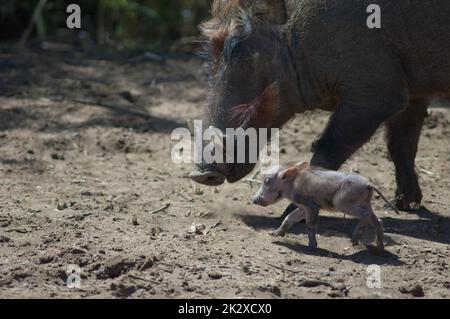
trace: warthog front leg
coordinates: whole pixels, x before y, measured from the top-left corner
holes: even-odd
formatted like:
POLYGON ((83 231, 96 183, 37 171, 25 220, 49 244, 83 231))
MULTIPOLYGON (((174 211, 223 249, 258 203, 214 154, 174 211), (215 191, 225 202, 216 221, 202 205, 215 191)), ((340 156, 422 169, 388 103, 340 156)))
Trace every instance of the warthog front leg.
POLYGON ((342 97, 323 134, 313 145, 314 154, 310 165, 335 170, 339 169, 348 158, 373 136, 377 129, 385 122, 406 108, 409 102, 409 93, 404 81, 402 73, 397 63, 388 52, 384 54, 365 56, 359 60, 354 60, 354 67, 372 65, 385 65, 381 72, 371 72, 359 77, 351 78, 342 92, 342 97))

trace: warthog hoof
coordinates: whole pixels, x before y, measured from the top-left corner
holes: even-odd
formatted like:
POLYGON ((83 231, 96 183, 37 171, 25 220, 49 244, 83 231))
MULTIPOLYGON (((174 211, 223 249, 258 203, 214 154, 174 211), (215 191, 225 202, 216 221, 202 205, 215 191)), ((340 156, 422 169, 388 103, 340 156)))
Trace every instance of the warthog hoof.
POLYGON ((316 240, 312 240, 312 242, 310 239, 308 246, 309 250, 313 251, 314 250, 316 249, 318 245, 316 240))

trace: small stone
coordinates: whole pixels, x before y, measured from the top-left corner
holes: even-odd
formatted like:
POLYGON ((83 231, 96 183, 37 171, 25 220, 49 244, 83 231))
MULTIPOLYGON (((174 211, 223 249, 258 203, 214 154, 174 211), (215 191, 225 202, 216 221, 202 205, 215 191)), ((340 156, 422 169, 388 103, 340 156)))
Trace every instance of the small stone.
POLYGON ((0 235, 0 243, 6 243, 11 241, 12 240, 8 237, 3 235, 0 235))
POLYGON ((117 284, 116 283, 112 283, 110 287, 113 292, 112 294, 117 297, 121 298, 125 298, 129 297, 134 294, 137 290, 137 289, 135 286, 131 285, 125 285, 121 283, 117 284))
POLYGON ((57 210, 61 211, 64 210, 68 208, 68 204, 66 203, 61 203, 63 204, 58 204, 57 206, 57 210))
POLYGON ((64 155, 63 155, 56 153, 52 153, 51 156, 52 159, 57 160, 64 161, 65 159, 64 155))
POLYGON ((136 264, 132 261, 128 259, 118 256, 111 258, 105 262, 104 267, 104 274, 105 276, 110 278, 114 278, 118 277, 127 271, 136 264))
POLYGON ((14 273, 13 277, 14 279, 19 281, 32 276, 31 272, 25 271, 21 271, 14 273))
POLYGON ((139 271, 144 271, 152 267, 153 267, 154 263, 155 262, 151 259, 148 259, 144 261, 141 266, 140 265, 139 271))
POLYGON ((49 254, 46 254, 42 256, 39 259, 39 264, 47 264, 53 261, 54 260, 54 256, 49 254))
POLYGON ((415 297, 424 297, 425 295, 423 288, 421 285, 418 284, 411 287, 400 287, 399 290, 401 293, 406 294, 410 294, 415 297))
POLYGON ((137 101, 137 94, 135 92, 126 90, 119 93, 120 96, 129 102, 134 103, 137 101))
POLYGON ((281 292, 280 288, 276 286, 271 286, 273 287, 270 287, 269 291, 279 297, 281 297, 281 292))
POLYGON ((86 251, 79 248, 72 248, 71 251, 72 254, 77 254, 75 255, 82 254, 86 254, 86 251))
POLYGON ((208 276, 210 279, 217 280, 221 279, 223 276, 222 274, 214 272, 210 272, 212 273, 208 273, 208 276))
POLYGON ((277 286, 271 285, 268 285, 264 286, 260 286, 258 289, 263 292, 269 292, 277 296, 277 297, 281 297, 281 291, 279 287, 277 286))
POLYGON ((334 291, 330 291, 332 292, 328 292, 327 295, 332 298, 340 298, 344 297, 344 294, 342 292, 334 291))
POLYGON ((189 233, 194 234, 203 235, 203 231, 206 229, 206 226, 202 224, 198 224, 194 222, 191 226, 189 232, 189 233))

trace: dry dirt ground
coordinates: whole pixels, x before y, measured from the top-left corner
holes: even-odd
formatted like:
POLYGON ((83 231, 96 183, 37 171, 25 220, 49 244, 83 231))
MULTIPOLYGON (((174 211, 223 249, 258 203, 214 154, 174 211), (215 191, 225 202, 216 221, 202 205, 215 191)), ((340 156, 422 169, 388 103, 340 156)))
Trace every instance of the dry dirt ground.
MULTIPOLYGON (((425 126, 417 160, 417 167, 424 193, 423 209, 399 215, 385 210, 381 200, 374 199, 375 208, 385 225, 387 253, 378 256, 369 253, 364 246, 353 248, 348 237, 355 225, 355 220, 344 220, 341 214, 321 213, 318 238, 319 249, 308 251, 304 224, 298 225, 285 239, 274 239, 267 233, 280 225, 280 216, 287 202, 266 209, 253 206, 250 200, 257 187, 245 182, 213 188, 195 186, 188 178, 190 165, 177 166, 171 162, 171 130, 185 125, 186 118, 199 116, 207 95, 201 65, 197 59, 169 59, 164 63, 153 61, 151 56, 133 60, 101 59, 73 54, 39 51, 21 56, 1 54, 0 62, 0 298, 45 298, 255 298, 410 298, 416 296, 450 298, 450 109, 432 108, 425 126), (81 289, 69 289, 66 283, 68 265, 81 266, 81 289), (381 266, 381 289, 372 289, 367 286, 368 264, 381 266)), ((394 192, 394 171, 380 130, 376 137, 350 160, 342 170, 361 172, 392 199, 394 192)), ((327 113, 301 114, 285 128, 281 137, 282 161, 308 159, 310 145, 326 123, 327 113)), ((365 241, 374 239, 369 230, 365 241)))

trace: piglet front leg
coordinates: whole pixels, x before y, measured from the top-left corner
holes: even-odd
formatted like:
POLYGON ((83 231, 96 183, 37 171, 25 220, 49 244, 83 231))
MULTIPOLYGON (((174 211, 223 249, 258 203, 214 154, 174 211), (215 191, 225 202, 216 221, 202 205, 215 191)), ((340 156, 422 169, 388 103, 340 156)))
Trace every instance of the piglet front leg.
POLYGON ((281 226, 275 231, 269 234, 275 237, 284 237, 291 228, 296 224, 306 219, 306 211, 303 207, 299 207, 296 209, 285 218, 281 226))
POLYGON ((316 238, 316 233, 318 221, 319 209, 312 209, 308 207, 306 211, 306 222, 308 234, 309 243, 308 245, 309 249, 314 250, 318 246, 316 238))

